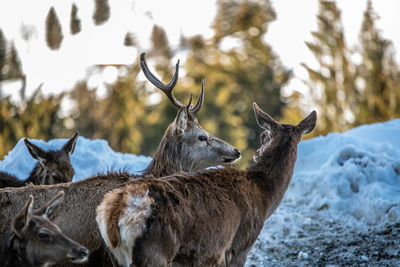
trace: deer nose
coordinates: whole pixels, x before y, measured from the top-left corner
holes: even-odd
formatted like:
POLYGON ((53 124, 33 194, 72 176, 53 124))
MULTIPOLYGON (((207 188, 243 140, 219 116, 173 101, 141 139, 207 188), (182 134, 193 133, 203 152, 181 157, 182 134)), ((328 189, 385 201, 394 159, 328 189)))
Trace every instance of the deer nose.
POLYGON ((79 251, 79 256, 83 258, 88 256, 89 254, 89 250, 85 248, 81 248, 79 251))
POLYGON ((237 158, 239 158, 241 154, 241 152, 235 148, 234 150, 237 158))

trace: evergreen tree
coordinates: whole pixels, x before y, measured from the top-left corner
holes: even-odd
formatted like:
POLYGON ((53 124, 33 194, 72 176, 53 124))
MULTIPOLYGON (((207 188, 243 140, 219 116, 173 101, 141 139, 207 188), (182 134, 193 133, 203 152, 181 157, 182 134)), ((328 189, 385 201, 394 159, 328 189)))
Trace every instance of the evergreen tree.
POLYGON ((77 13, 78 13, 78 9, 74 2, 71 8, 70 25, 70 31, 72 35, 79 33, 81 30, 81 21, 78 16, 77 13))
POLYGON ((61 45, 63 39, 62 28, 58 18, 55 10, 52 6, 46 18, 46 40, 47 44, 50 49, 55 50, 59 49, 61 45))
POLYGON ((124 46, 132 46, 132 47, 136 46, 136 43, 134 34, 130 33, 131 32, 127 32, 124 39, 124 46))
POLYGON ((198 115, 200 123, 210 132, 236 146, 242 152, 243 158, 240 163, 246 166, 251 159, 255 149, 259 147, 258 128, 255 119, 251 103, 255 101, 274 117, 281 117, 285 105, 280 93, 282 87, 290 77, 290 72, 283 67, 279 59, 272 50, 270 45, 264 42, 264 37, 268 29, 268 24, 275 19, 276 15, 269 1, 262 0, 246 1, 224 1, 218 1, 218 10, 213 26, 215 34, 211 40, 205 40, 198 35, 189 41, 191 51, 185 64, 188 79, 190 78, 193 90, 199 88, 203 77, 207 79, 205 95, 205 105, 198 115), (226 40, 238 42, 239 46, 227 49, 220 49, 226 40))
POLYGON ((152 47, 152 54, 162 56, 160 57, 169 58, 171 57, 171 52, 169 47, 169 43, 165 30, 161 27, 157 25, 154 25, 152 31, 151 35, 152 47))
POLYGON ((64 120, 58 116, 63 95, 43 97, 38 87, 31 97, 22 101, 22 103, 16 104, 11 101, 10 97, 4 97, 0 98, 0 137, 0 161, 9 150, 13 148, 20 138, 26 137, 46 140, 72 134, 64 126, 64 120))
POLYGON ((6 66, 5 71, 3 68, 4 74, 4 78, 7 79, 11 79, 20 78, 24 76, 22 69, 21 62, 16 49, 14 43, 11 43, 8 49, 6 60, 6 66))
MULTIPOLYGON (((3 69, 6 63, 7 47, 7 42, 2 30, 0 28, 0 81, 4 80, 3 75, 3 69)), ((1 97, 1 93, 0 91, 0 95, 1 97)))
POLYGON ((340 11, 334 1, 320 0, 319 5, 319 12, 317 16, 318 24, 318 28, 316 32, 312 32, 314 42, 306 42, 307 46, 314 55, 319 65, 319 69, 315 70, 303 64, 309 75, 309 80, 305 83, 310 87, 310 92, 316 103, 319 109, 319 121, 317 125, 318 134, 323 134, 332 131, 343 131, 349 128, 352 123, 352 117, 355 111, 354 109, 358 96, 354 83, 356 75, 355 70, 355 66, 350 62, 349 57, 350 52, 346 45, 341 18, 340 11))
POLYGON ((400 92, 399 88, 400 74, 398 65, 395 62, 391 42, 382 37, 380 31, 376 28, 375 23, 378 17, 372 7, 371 1, 368 1, 366 10, 364 14, 360 35, 361 51, 362 61, 358 68, 359 71, 358 88, 361 93, 359 111, 356 117, 356 124, 361 124, 370 123, 378 121, 384 121, 400 116, 400 92))
POLYGON ((93 16, 93 20, 96 26, 97 25, 101 25, 105 23, 109 19, 110 15, 110 7, 108 1, 109 0, 95 0, 95 8, 93 16))
POLYGON ((147 91, 142 83, 137 81, 137 76, 140 71, 140 65, 136 63, 126 68, 126 75, 119 77, 115 83, 109 86, 107 96, 100 100, 96 95, 96 90, 90 90, 85 82, 78 83, 72 91, 70 96, 76 103, 76 108, 73 112, 75 127, 83 136, 95 139, 97 138, 106 139, 114 150, 123 152, 136 153, 144 153, 140 151, 141 145, 144 141, 145 134, 142 128, 151 126, 151 120, 147 119, 146 107, 147 99, 147 91))

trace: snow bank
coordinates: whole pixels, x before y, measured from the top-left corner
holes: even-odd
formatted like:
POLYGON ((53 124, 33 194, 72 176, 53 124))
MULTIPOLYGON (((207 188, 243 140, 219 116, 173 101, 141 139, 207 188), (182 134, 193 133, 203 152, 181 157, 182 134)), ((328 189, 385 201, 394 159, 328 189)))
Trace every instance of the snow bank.
MULTIPOLYGON (((78 181, 96 174, 106 172, 110 170, 125 170, 133 173, 137 173, 146 168, 151 161, 151 157, 143 156, 138 156, 133 154, 121 153, 113 151, 106 140, 91 140, 80 136, 77 141, 74 153, 71 156, 71 162, 75 171, 75 175, 72 181, 78 181)), ((22 179, 27 178, 37 162, 37 160, 33 159, 29 153, 22 138, 17 144, 5 157, 3 161, 0 161, 0 171, 4 171, 13 174, 22 179)), ((33 143, 43 149, 48 150, 59 150, 69 139, 54 139, 47 142, 40 140, 28 139, 33 143)))
POLYGON ((353 129, 343 134, 334 133, 299 143, 299 152, 291 185, 286 193, 285 202, 302 206, 306 209, 311 209, 319 211, 327 210, 334 216, 349 216, 370 225, 388 221, 392 222, 400 221, 400 137, 400 119, 387 122, 361 126, 353 129))

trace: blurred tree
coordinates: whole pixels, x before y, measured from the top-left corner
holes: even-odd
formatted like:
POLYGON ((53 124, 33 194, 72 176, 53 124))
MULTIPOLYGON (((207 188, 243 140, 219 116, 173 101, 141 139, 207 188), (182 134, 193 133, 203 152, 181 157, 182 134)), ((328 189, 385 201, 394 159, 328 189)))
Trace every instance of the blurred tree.
POLYGON ((96 93, 96 89, 92 90, 88 88, 86 82, 81 82, 76 85, 70 95, 71 99, 75 101, 76 107, 73 112, 74 126, 84 137, 96 139, 99 138, 108 140, 109 144, 117 151, 136 153, 140 153, 140 147, 144 140, 144 136, 143 127, 150 127, 146 117, 147 90, 145 90, 144 84, 137 81, 137 76, 140 71, 140 67, 137 63, 126 68, 126 74, 119 77, 115 83, 108 86, 108 91, 105 98, 99 98, 96 93))
POLYGON ((63 95, 43 97, 39 88, 35 90, 32 96, 27 99, 23 99, 21 103, 13 103, 9 97, 0 97, 0 159, 2 159, 7 152, 15 146, 19 139, 24 137, 47 140, 60 137, 61 136, 67 136, 71 134, 63 125, 63 120, 58 115, 63 95))
POLYGON ((3 68, 4 80, 9 79, 11 79, 20 78, 24 76, 22 69, 21 62, 16 49, 14 43, 11 43, 8 49, 6 58, 5 67, 3 68))
POLYGON ((151 52, 153 55, 157 55, 162 57, 165 58, 170 58, 171 56, 171 51, 169 45, 169 43, 165 30, 161 27, 157 25, 154 25, 152 31, 151 36, 152 48, 151 52))
POLYGON ((254 151, 259 145, 258 133, 261 131, 254 118, 252 102, 256 101, 263 109, 276 119, 280 119, 285 104, 281 96, 281 88, 290 79, 290 72, 283 67, 278 57, 272 50, 270 45, 265 42, 264 38, 268 28, 268 24, 275 19, 276 15, 269 1, 262 0, 246 1, 235 0, 235 1, 220 0, 216 17, 213 24, 215 34, 211 40, 204 40, 200 35, 190 39, 190 52, 185 65, 187 75, 191 80, 187 83, 194 88, 200 88, 201 78, 205 77, 207 81, 205 96, 205 105, 198 115, 200 122, 207 130, 237 147, 242 153, 241 165, 247 165, 252 157, 254 151), (229 47, 232 43, 236 45, 229 47))
POLYGON ((304 64, 303 65, 308 72, 309 79, 306 83, 310 90, 311 95, 319 109, 319 115, 316 134, 325 134, 332 131, 343 131, 347 129, 352 125, 356 106, 354 104, 358 97, 358 93, 355 87, 356 68, 350 61, 350 52, 346 45, 341 18, 340 11, 334 1, 320 0, 319 5, 319 11, 317 15, 318 27, 317 31, 312 32, 314 42, 306 42, 307 46, 314 55, 319 65, 319 69, 313 69, 304 64))
POLYGON ((399 67, 395 62, 393 48, 391 42, 382 37, 380 31, 376 29, 375 22, 378 18, 377 14, 373 11, 371 1, 368 1, 366 10, 364 14, 360 35, 362 63, 358 66, 359 75, 357 85, 360 92, 360 96, 357 100, 360 102, 358 114, 356 116, 356 125, 380 121, 384 121, 395 118, 400 116, 400 72, 399 67))
POLYGON ((136 46, 135 35, 133 33, 127 32, 124 39, 124 46, 130 46, 134 47, 136 46))
POLYGON ((25 25, 23 22, 20 27, 20 33, 21 37, 24 41, 29 42, 33 37, 37 37, 37 31, 35 26, 33 25, 25 25))
MULTIPOLYGON (((3 75, 3 69, 6 63, 7 47, 7 42, 2 30, 0 28, 0 81, 4 80, 3 75)), ((1 90, 0 92, 0 97, 1 95, 1 90)))
POLYGON ((96 25, 101 25, 105 23, 109 19, 110 15, 110 7, 108 1, 109 0, 95 0, 95 8, 94 12, 93 17, 92 17, 95 24, 96 25))
POLYGON ((70 25, 70 31, 72 35, 79 33, 81 30, 81 21, 78 16, 77 13, 78 13, 78 9, 75 3, 73 3, 71 8, 70 25))
POLYGON ((63 39, 62 28, 58 18, 55 10, 54 7, 51 7, 46 18, 46 40, 47 44, 50 49, 55 50, 59 49, 61 45, 63 39))

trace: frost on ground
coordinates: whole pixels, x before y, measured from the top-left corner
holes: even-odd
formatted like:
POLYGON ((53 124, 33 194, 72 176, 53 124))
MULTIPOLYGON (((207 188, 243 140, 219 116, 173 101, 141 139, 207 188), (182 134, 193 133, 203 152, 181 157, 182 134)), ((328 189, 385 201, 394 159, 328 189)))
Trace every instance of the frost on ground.
MULTIPOLYGON (((335 133, 301 142, 298 149, 298 156, 292 181, 279 208, 266 222, 263 230, 248 257, 246 265, 251 266, 400 266, 400 119, 387 122, 361 126, 342 134, 335 133)), ((150 161, 150 157, 114 152, 104 140, 91 140, 79 137, 75 151, 70 158, 75 171, 74 181, 111 170, 124 170, 137 173, 144 169, 150 161)), ((35 163, 21 139, 13 150, 0 163, 0 170, 9 172, 25 179, 35 163)), ((33 140, 35 144, 45 149, 60 149, 67 139, 56 139, 48 142, 33 140)))

